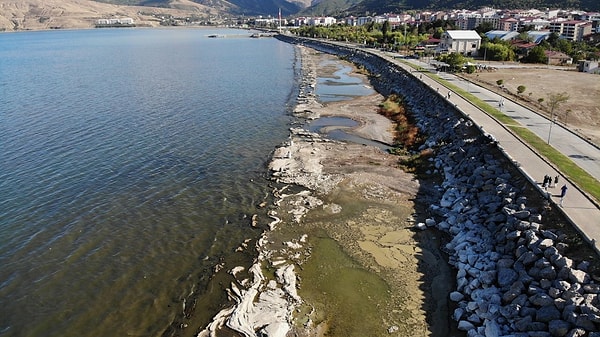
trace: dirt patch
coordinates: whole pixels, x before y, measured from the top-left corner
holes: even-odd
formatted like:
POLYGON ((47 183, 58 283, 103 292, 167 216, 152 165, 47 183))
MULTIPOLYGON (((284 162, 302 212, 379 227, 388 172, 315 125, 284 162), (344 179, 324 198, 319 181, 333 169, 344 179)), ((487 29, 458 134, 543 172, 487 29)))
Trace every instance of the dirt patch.
POLYGON ((541 114, 549 116, 549 112, 545 108, 544 104, 548 99, 548 94, 565 92, 570 96, 569 100, 561 105, 556 113, 558 117, 558 122, 570 128, 596 144, 600 146, 600 106, 599 102, 600 92, 600 76, 576 71, 571 68, 567 70, 559 70, 551 68, 528 67, 520 68, 500 68, 491 72, 484 71, 464 76, 494 91, 501 93, 526 105, 541 114), (522 94, 518 94, 517 86, 525 86, 525 90, 522 94), (495 82, 499 80, 503 80, 504 90, 495 82), (538 99, 545 100, 540 104, 538 99))

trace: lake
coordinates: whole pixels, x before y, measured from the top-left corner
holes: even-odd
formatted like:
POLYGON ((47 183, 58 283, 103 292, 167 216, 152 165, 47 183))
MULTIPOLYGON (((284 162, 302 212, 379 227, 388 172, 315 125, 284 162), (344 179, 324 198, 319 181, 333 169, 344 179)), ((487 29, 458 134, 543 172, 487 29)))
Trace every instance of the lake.
POLYGON ((266 218, 265 210, 257 207, 270 193, 266 166, 274 148, 288 137, 289 113, 297 93, 299 66, 293 46, 271 38, 251 39, 239 35, 251 32, 203 29, 104 29, 100 30, 30 32, 0 34, 0 288, 0 336, 148 336, 189 335, 208 322, 226 300, 224 289, 228 284, 226 269, 238 264, 250 264, 254 250, 235 251, 245 240, 257 238, 264 229, 251 227, 252 214, 266 218), (237 37, 207 38, 211 34, 233 34, 237 37), (225 266, 221 273, 214 274, 216 265, 225 266))

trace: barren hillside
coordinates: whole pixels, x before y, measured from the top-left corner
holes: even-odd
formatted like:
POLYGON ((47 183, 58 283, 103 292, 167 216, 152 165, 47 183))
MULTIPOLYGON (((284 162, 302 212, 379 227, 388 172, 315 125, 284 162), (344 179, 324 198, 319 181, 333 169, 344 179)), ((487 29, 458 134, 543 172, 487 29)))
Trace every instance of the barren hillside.
POLYGON ((201 17, 206 17, 220 14, 219 10, 205 6, 186 0, 176 0, 171 3, 171 8, 164 8, 129 6, 121 6, 106 4, 88 0, 2 0, 0 4, 0 31, 38 30, 45 29, 73 29, 92 28, 98 18, 129 17, 133 18, 138 26, 157 26, 160 22, 151 14, 161 14, 179 16, 188 16, 193 15, 201 17))

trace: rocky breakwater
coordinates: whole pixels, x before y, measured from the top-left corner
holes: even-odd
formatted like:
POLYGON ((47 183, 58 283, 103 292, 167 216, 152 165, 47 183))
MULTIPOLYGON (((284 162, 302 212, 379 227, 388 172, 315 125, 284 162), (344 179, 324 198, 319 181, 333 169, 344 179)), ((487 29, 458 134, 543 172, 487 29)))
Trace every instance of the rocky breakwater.
POLYGON ((427 145, 436 149, 435 169, 445 177, 440 187, 441 199, 430 207, 433 215, 424 226, 434 226, 450 235, 450 239, 445 247, 449 257, 449 263, 457 269, 456 288, 449 298, 457 304, 453 317, 458 323, 458 328, 467 332, 469 336, 600 336, 600 286, 589 274, 590 262, 576 261, 562 254, 568 251, 568 237, 559 230, 546 229, 544 211, 522 194, 523 186, 515 186, 514 182, 526 183, 514 175, 514 170, 507 170, 507 161, 497 155, 494 142, 483 136, 468 139, 440 138, 437 146, 431 138, 427 145))
POLYGON ((401 95, 417 120, 420 130, 429 137, 419 151, 433 153, 430 159, 432 167, 426 174, 439 175, 438 196, 420 196, 430 201, 428 220, 416 226, 424 230, 434 227, 448 234, 448 241, 445 246, 451 264, 456 270, 456 289, 448 295, 456 306, 452 316, 457 322, 458 328, 471 337, 520 336, 525 337, 568 336, 600 337, 600 284, 597 255, 588 260, 581 259, 573 247, 573 233, 568 234, 559 227, 552 226, 556 221, 557 212, 552 212, 533 186, 524 178, 505 152, 495 141, 462 115, 446 100, 399 66, 367 52, 310 40, 302 43, 322 51, 342 55, 366 68, 371 73, 373 86, 382 94, 395 93, 401 95))

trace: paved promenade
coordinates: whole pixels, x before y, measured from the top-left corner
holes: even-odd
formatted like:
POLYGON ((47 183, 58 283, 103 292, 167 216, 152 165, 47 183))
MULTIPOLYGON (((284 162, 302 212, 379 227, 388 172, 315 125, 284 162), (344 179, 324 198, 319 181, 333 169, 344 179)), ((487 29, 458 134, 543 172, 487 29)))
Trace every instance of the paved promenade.
MULTIPOLYGON (((449 100, 464 114, 468 116, 487 133, 493 136, 507 155, 514 161, 529 180, 535 184, 542 191, 541 185, 544 175, 559 176, 558 186, 548 189, 550 198, 589 242, 600 254, 600 208, 597 202, 592 200, 535 151, 513 134, 509 129, 456 93, 452 92, 449 100), (568 189, 561 208, 560 203, 560 188, 563 184, 567 185, 568 189)), ((570 158, 600 181, 600 150, 574 134, 554 124, 551 135, 550 144, 570 158)), ((514 102, 504 99, 504 111, 510 116, 518 121, 524 122, 524 126, 537 133, 542 139, 547 140, 550 122, 524 107, 514 102)), ((492 105, 498 105, 501 97, 474 84, 469 83, 450 74, 443 74, 442 77, 492 105)), ((432 88, 439 88, 439 94, 447 97, 449 90, 424 74, 416 77, 432 88)), ((394 61, 411 73, 412 68, 401 62, 394 61)), ((419 66, 428 66, 421 62, 419 66)))

